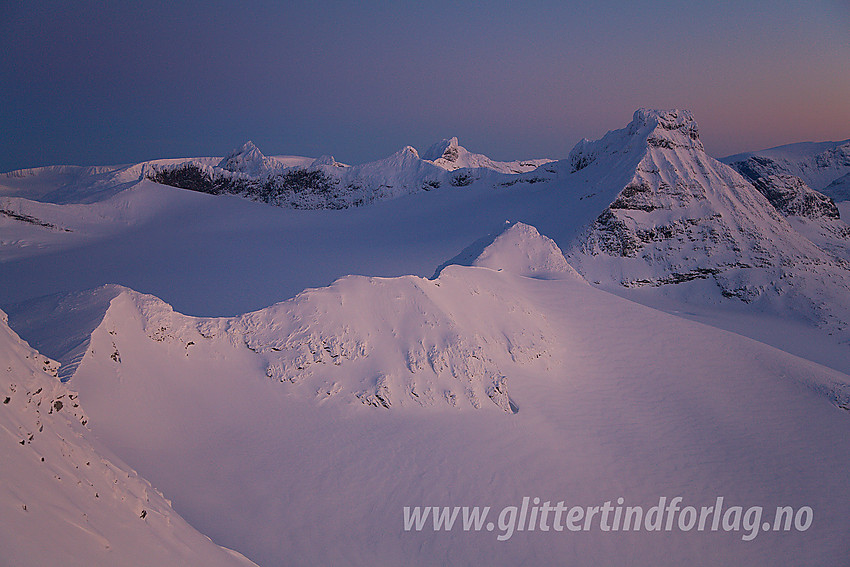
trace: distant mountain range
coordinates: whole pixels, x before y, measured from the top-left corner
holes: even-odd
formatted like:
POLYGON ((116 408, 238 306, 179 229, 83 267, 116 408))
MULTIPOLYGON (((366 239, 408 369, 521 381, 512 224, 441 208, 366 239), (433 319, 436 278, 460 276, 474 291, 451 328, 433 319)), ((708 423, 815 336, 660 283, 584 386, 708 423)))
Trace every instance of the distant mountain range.
POLYGON ((753 181, 775 175, 791 175, 800 178, 810 187, 838 201, 850 200, 850 140, 838 142, 802 143, 785 145, 760 151, 731 155, 720 160, 728 164, 753 181))
POLYGON ((0 414, 4 448, 0 493, 2 556, 17 564, 251 564, 197 532, 265 564, 555 563, 568 556, 578 564, 685 563, 704 556, 716 564, 835 564, 846 558, 850 494, 846 480, 848 417, 850 406, 850 231, 837 206, 850 173, 849 142, 793 145, 716 160, 704 152, 697 123, 689 111, 638 109, 625 127, 577 144, 566 159, 499 162, 469 151, 449 137, 421 154, 410 145, 378 162, 347 166, 330 157, 266 156, 250 141, 223 157, 172 159, 105 167, 51 166, 0 174, 0 306, 0 354, 4 361, 0 414), (724 495, 733 503, 814 508, 817 520, 810 533, 765 533, 742 546, 741 532, 702 534, 588 533, 581 538, 522 532, 506 545, 488 531, 403 532, 400 512, 406 506, 508 506, 528 495, 591 504, 619 498, 648 506, 677 493, 698 507, 724 495))

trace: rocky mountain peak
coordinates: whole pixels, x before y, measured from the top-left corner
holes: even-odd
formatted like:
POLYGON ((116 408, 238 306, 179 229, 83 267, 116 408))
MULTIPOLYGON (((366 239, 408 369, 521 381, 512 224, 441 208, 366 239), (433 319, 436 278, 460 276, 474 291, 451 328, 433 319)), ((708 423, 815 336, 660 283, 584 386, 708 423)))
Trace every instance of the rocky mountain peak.
POLYGON ((448 162, 454 162, 458 159, 460 146, 457 137, 450 137, 442 140, 432 145, 424 154, 423 159, 434 161, 438 159, 442 159, 448 162))
POLYGON ((244 145, 232 151, 219 162, 218 167, 228 171, 239 173, 245 173, 251 175, 258 175, 267 165, 268 159, 253 142, 247 141, 244 145))
POLYGON ((632 121, 623 129, 610 131, 600 139, 593 141, 584 138, 573 148, 568 157, 571 173, 580 170, 595 162, 602 156, 616 156, 628 153, 642 152, 649 148, 674 149, 682 149, 701 153, 705 152, 698 133, 699 127, 689 110, 661 110, 641 108, 635 111, 632 121))
POLYGON ((641 108, 635 111, 632 122, 626 127, 630 136, 646 136, 647 142, 651 147, 660 147, 665 148, 680 147, 703 151, 704 149, 700 140, 698 124, 689 110, 661 110, 641 108))

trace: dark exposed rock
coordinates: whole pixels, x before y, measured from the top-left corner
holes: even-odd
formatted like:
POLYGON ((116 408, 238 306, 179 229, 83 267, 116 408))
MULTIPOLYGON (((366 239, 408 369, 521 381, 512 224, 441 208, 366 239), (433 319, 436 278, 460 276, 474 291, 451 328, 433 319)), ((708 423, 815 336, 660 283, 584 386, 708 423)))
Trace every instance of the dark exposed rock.
POLYGON ((585 250, 592 254, 604 253, 612 256, 629 257, 634 257, 642 245, 636 233, 618 216, 610 209, 606 209, 595 221, 589 236, 588 242, 585 243, 585 250))
POLYGON ((247 192, 249 188, 248 181, 214 174, 191 162, 175 165, 156 168, 146 171, 146 178, 157 183, 189 190, 216 195, 227 194, 241 194, 247 192))
POLYGON ((800 216, 814 219, 824 217, 838 219, 840 215, 839 210, 834 201, 825 195, 812 189, 800 178, 792 175, 781 174, 760 177, 752 183, 770 202, 777 210, 785 216, 800 216))
POLYGON ((655 201, 652 189, 647 183, 632 183, 624 188, 608 208, 613 209, 640 210, 648 212, 664 207, 658 205, 655 201))
MULTIPOLYGON (((5 209, 0 209, 0 214, 4 215, 15 220, 47 228, 56 229, 59 227, 51 223, 45 222, 35 217, 5 209)), ((62 229, 68 232, 72 232, 68 229, 62 229)))
POLYGON ((228 194, 239 195, 270 204, 292 208, 331 209, 341 209, 366 203, 365 198, 351 200, 347 196, 352 192, 363 192, 363 188, 358 186, 347 186, 341 189, 337 180, 317 169, 296 168, 262 178, 253 179, 222 169, 207 168, 191 162, 176 165, 153 168, 146 173, 147 178, 157 183, 194 191, 217 195, 228 194))

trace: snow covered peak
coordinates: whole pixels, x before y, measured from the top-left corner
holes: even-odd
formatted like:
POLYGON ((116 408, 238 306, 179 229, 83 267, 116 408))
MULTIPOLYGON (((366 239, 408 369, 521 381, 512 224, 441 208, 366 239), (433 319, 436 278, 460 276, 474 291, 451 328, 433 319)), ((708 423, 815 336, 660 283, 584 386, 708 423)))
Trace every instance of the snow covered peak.
POLYGON ((413 147, 408 145, 403 148, 403 149, 399 151, 404 154, 409 154, 409 155, 418 159, 420 158, 418 151, 413 147))
POLYGON ((583 139, 573 148, 568 158, 572 171, 577 171, 593 163, 602 155, 612 156, 632 152, 639 152, 648 148, 681 149, 688 151, 705 152, 698 134, 698 126, 691 112, 687 110, 662 110, 641 108, 635 111, 632 120, 625 128, 608 132, 602 139, 594 141, 583 139))
POLYGON ((690 111, 677 109, 669 110, 661 110, 640 108, 634 113, 632 122, 628 126, 629 134, 641 137, 645 136, 648 144, 652 147, 668 148, 679 147, 705 151, 699 139, 698 126, 690 111))
POLYGON ((233 172, 246 174, 250 176, 258 176, 266 172, 275 165, 274 160, 266 157, 253 142, 249 141, 242 146, 232 151, 219 162, 218 167, 233 172))
POLYGON ((415 164, 418 165, 422 161, 417 150, 413 147, 408 145, 403 147, 386 158, 358 166, 360 168, 371 170, 377 169, 382 170, 385 175, 392 173, 399 173, 406 168, 415 164))
POLYGON ((667 110, 640 108, 634 112, 632 123, 629 124, 630 129, 639 129, 643 127, 649 127, 652 129, 659 128, 673 131, 680 130, 687 134, 690 139, 698 139, 698 125, 693 116, 692 112, 688 110, 673 109, 667 110))
POLYGON ((339 167, 343 167, 343 165, 336 161, 332 155, 323 155, 311 162, 310 167, 315 167, 324 165, 331 166, 339 167))
POLYGON ((459 145, 457 136, 442 140, 432 145, 424 154, 422 159, 429 161, 442 168, 451 171, 463 168, 483 168, 509 174, 516 174, 531 171, 543 164, 551 162, 551 159, 542 159, 520 160, 507 162, 495 161, 485 155, 473 153, 459 145))
POLYGON ((473 266, 495 269, 530 277, 545 279, 558 279, 569 278, 584 280, 566 260, 560 249, 554 241, 538 232, 533 226, 518 222, 506 228, 472 263, 473 266))
POLYGON ((575 145, 567 159, 570 165, 571 173, 580 170, 595 162, 603 155, 620 161, 620 156, 627 154, 638 156, 650 148, 667 149, 678 149, 701 154, 705 152, 699 138, 699 128, 690 110, 658 110, 639 108, 635 112, 629 125, 619 130, 611 130, 600 139, 591 141, 586 138, 575 145))
POLYGON ((443 159, 449 162, 456 162, 459 154, 459 143, 457 137, 452 137, 450 138, 444 139, 432 145, 424 154, 423 159, 434 161, 442 158, 443 159))

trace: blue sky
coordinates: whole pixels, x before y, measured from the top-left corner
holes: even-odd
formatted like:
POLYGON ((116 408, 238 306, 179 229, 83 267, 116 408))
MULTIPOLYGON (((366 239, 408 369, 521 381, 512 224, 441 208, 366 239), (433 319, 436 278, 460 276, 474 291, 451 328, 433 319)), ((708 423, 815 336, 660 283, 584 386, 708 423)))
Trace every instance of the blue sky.
POLYGON ((797 141, 850 139, 850 1, 797 2, 489 2, 282 2, 264 3, 202 2, 2 2, 0 25, 0 171, 57 163, 92 164, 125 163, 160 157, 221 155, 251 138, 266 154, 332 155, 351 164, 381 158, 409 143, 422 150, 443 137, 458 136, 462 145, 495 158, 564 157, 581 137, 596 138, 627 123, 636 107, 691 108, 699 122, 706 150, 717 156, 797 141))

